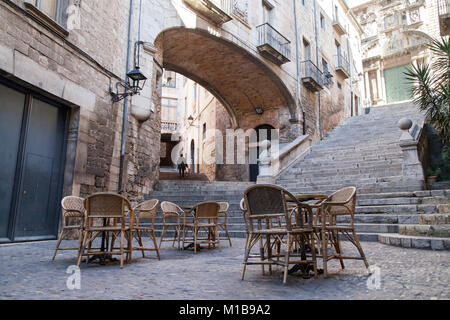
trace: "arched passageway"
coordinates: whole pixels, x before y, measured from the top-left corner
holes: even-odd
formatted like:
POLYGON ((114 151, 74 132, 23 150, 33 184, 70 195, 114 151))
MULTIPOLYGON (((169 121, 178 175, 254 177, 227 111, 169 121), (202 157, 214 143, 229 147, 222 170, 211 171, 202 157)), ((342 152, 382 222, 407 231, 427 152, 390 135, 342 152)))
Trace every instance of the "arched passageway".
POLYGON ((289 120, 297 119, 295 101, 290 92, 281 79, 263 62, 241 47, 223 38, 213 35, 202 29, 189 29, 182 27, 174 27, 160 33, 155 42, 155 46, 159 49, 159 55, 155 58, 163 67, 179 73, 195 81, 212 93, 225 108, 230 116, 233 128, 251 129, 258 123, 270 122, 278 124, 278 128, 282 127, 281 122, 286 124, 283 128, 289 129, 289 120), (259 108, 263 110, 263 114, 255 112, 259 108))

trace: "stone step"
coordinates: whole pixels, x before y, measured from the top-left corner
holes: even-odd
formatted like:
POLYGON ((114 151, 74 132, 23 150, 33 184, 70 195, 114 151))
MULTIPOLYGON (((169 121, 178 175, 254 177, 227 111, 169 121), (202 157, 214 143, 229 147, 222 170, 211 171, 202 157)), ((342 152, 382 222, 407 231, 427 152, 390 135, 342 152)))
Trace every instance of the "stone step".
POLYGON ((424 236, 412 236, 396 234, 378 234, 378 241, 381 243, 394 246, 406 248, 426 249, 431 250, 450 250, 450 239, 448 238, 422 237, 424 236))
POLYGON ((359 199, 357 203, 360 206, 388 205, 397 205, 418 204, 436 204, 434 205, 446 203, 450 200, 446 197, 401 197, 399 198, 391 198, 369 199, 359 199))
POLYGON ((369 206, 357 206, 355 212, 358 213, 369 213, 373 214, 380 213, 415 213, 419 214, 422 213, 437 213, 437 205, 431 204, 422 204, 416 205, 412 204, 410 205, 397 205, 393 206, 391 205, 369 206))
POLYGON ((450 238, 450 224, 434 225, 427 225, 419 224, 417 225, 400 225, 398 233, 402 235, 417 236, 435 237, 446 238, 450 238))
POLYGON ((419 218, 418 224, 423 225, 446 225, 450 224, 450 214, 423 214, 425 215, 420 215, 419 218))

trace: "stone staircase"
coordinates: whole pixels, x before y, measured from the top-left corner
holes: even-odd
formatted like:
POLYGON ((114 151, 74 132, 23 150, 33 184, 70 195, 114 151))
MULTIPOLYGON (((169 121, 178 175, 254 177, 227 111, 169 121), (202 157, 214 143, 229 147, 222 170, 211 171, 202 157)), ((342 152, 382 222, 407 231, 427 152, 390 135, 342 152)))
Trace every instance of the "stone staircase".
MULTIPOLYGON (((322 141, 314 143, 312 151, 306 158, 298 163, 276 182, 293 193, 331 193, 345 186, 357 186, 358 198, 355 219, 355 227, 361 241, 377 241, 395 245, 399 243, 411 247, 420 247, 411 243, 423 243, 423 232, 411 235, 412 230, 423 230, 427 217, 433 218, 439 214, 439 205, 450 203, 450 190, 422 190, 422 181, 405 180, 402 175, 402 153, 399 143, 401 132, 396 125, 403 116, 419 122, 424 119, 411 104, 398 104, 400 105, 373 108, 370 114, 351 118, 335 129, 322 141)), ((228 201, 230 205, 228 225, 231 237, 245 237, 244 224, 239 204, 244 192, 252 183, 240 182, 160 181, 157 190, 148 195, 147 199, 156 198, 162 201, 171 201, 181 205, 191 205, 203 201, 228 201)), ((428 240, 428 248, 450 248, 450 242, 443 238, 428 240)), ((345 224, 349 222, 348 217, 341 217, 339 223, 345 224)), ((161 229, 160 214, 156 226, 158 234, 161 229)), ((441 223, 439 229, 445 229, 441 223)))
POLYGON ((323 140, 313 144, 312 151, 305 159, 298 163, 279 179, 277 183, 296 193, 321 192, 329 193, 342 187, 351 185, 357 187, 360 194, 422 190, 422 182, 413 180, 405 180, 402 176, 402 151, 399 145, 401 131, 396 125, 401 118, 407 117, 416 122, 423 122, 423 116, 408 102, 403 104, 372 108, 371 114, 349 118, 341 125, 337 127, 323 140))

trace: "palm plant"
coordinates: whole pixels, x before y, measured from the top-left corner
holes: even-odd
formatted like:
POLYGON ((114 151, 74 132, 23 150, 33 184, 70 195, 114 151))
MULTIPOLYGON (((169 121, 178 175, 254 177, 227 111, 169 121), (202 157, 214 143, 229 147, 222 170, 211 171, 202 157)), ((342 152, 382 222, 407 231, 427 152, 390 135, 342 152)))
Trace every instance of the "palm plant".
POLYGON ((412 85, 412 94, 414 103, 419 107, 419 109, 425 112, 426 120, 438 133, 444 145, 448 148, 450 147, 450 39, 447 37, 439 40, 435 39, 428 45, 433 54, 433 60, 431 65, 426 63, 412 64, 405 73, 407 81, 412 85))

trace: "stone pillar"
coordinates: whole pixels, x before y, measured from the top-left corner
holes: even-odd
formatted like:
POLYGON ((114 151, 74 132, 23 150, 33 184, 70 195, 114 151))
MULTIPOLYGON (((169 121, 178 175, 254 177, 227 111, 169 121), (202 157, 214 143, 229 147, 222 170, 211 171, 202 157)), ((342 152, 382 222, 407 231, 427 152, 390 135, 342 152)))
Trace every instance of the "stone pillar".
POLYGON ((382 87, 381 80, 381 73, 379 67, 376 72, 377 82, 377 86, 378 100, 384 100, 382 87))
POLYGON ((370 102, 371 97, 370 88, 369 75, 367 71, 364 74, 365 83, 366 93, 366 100, 367 98, 370 102))
POLYGON ((409 131, 413 124, 412 120, 404 118, 399 121, 398 126, 403 132, 403 133, 400 139, 400 147, 402 148, 403 154, 402 175, 405 180, 415 180, 423 184, 424 184, 425 180, 422 164, 421 164, 418 153, 418 142, 411 135, 409 131))

